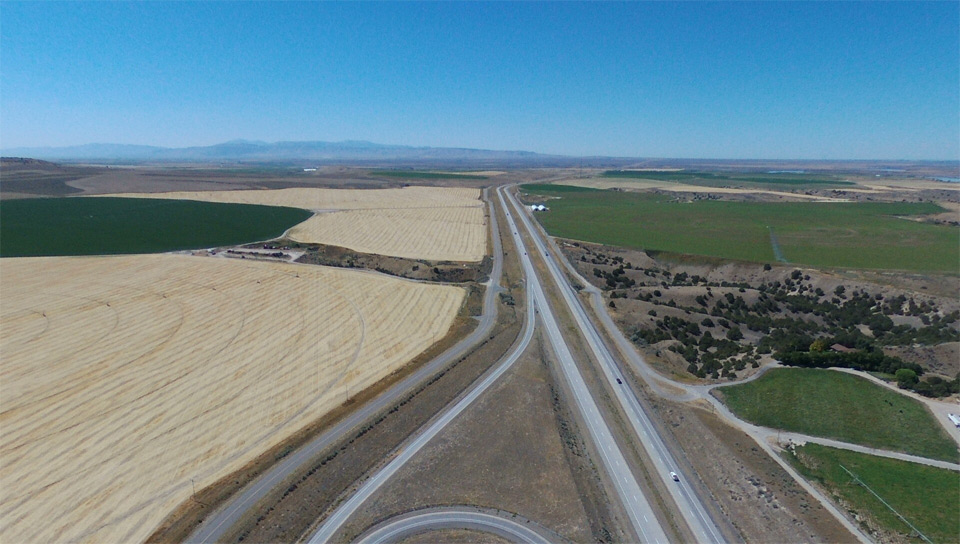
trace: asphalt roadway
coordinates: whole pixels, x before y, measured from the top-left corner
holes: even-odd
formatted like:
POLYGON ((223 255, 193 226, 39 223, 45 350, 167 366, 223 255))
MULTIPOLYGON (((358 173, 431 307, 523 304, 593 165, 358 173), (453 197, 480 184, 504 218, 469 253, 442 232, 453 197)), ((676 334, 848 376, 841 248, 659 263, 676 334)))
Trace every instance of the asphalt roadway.
POLYGON ((400 541, 407 537, 424 532, 448 529, 468 529, 495 535, 518 544, 551 544, 551 539, 528 526, 505 516, 464 509, 446 508, 440 510, 407 514, 392 518, 359 538, 356 544, 386 544, 400 541))
POLYGON ((497 305, 496 296, 499 291, 503 264, 502 247, 496 215, 491 202, 487 198, 493 242, 493 264, 483 303, 483 309, 479 324, 473 332, 455 345, 392 386, 386 391, 349 415, 329 429, 291 453, 282 460, 248 484, 204 519, 187 539, 188 543, 215 543, 254 506, 277 486, 311 460, 320 452, 379 412, 387 408, 417 384, 422 382, 466 353, 488 337, 497 319, 497 305))
POLYGON ((318 527, 307 540, 310 544, 317 544, 330 542, 347 521, 377 490, 446 426, 451 421, 466 409, 514 364, 529 344, 534 334, 536 313, 533 297, 526 296, 526 314, 521 338, 512 346, 505 358, 474 384, 459 400, 436 416, 423 432, 417 433, 396 452, 389 463, 371 476, 346 500, 339 505, 318 527))
POLYGON ((617 382, 623 375, 616 361, 577 297, 576 293, 558 265, 556 252, 551 255, 539 232, 534 226, 525 207, 518 203, 509 191, 502 189, 497 192, 502 199, 504 192, 516 210, 544 260, 554 282, 558 287, 566 304, 576 321, 596 359, 601 362, 600 367, 640 442, 654 465, 654 472, 659 475, 684 519, 698 542, 721 543, 724 539, 717 525, 708 514, 695 490, 687 483, 687 479, 662 440, 633 391, 626 382, 622 383, 617 382), (675 472, 681 475, 680 482, 673 481, 669 472, 675 472))
MULTIPOLYGON (((746 379, 724 384, 704 385, 690 385, 671 381, 661 376, 648 365, 637 352, 615 324, 606 309, 601 291, 580 275, 574 267, 565 259, 559 259, 571 277, 576 278, 584 286, 582 290, 588 294, 595 313, 608 334, 612 338, 630 366, 656 394, 664 398, 680 402, 687 402, 697 399, 704 399, 712 405, 716 414, 733 426, 746 433, 805 490, 818 500, 822 506, 860 542, 866 544, 871 542, 870 538, 856 525, 849 520, 821 491, 812 485, 773 449, 768 439, 778 431, 754 426, 736 417, 715 397, 709 393, 712 388, 746 382, 757 378, 769 368, 762 369, 761 372, 746 379)), ((558 247, 542 230, 538 230, 557 254, 561 254, 558 247)), ((844 443, 837 443, 837 447, 849 449, 858 449, 844 443)), ((822 438, 810 437, 812 442, 822 442, 822 438)))
POLYGON ((492 385, 519 357, 532 339, 538 314, 557 355, 591 437, 599 452, 603 464, 631 521, 634 530, 640 541, 656 544, 665 544, 669 542, 649 503, 643 494, 588 389, 564 340, 541 287, 534 267, 513 218, 502 197, 498 192, 523 267, 526 286, 526 317, 521 340, 512 348, 504 360, 482 378, 454 405, 440 413, 424 431, 417 434, 398 450, 390 462, 364 482, 354 493, 331 513, 307 539, 310 544, 331 542, 347 521, 376 491, 449 423, 492 385))
MULTIPOLYGON (((535 301, 548 338, 556 354, 587 429, 600 455, 604 468, 613 482, 619 498, 627 513, 636 534, 642 542, 665 543, 669 541, 649 502, 643 493, 589 390, 565 341, 545 295, 534 267, 525 247, 513 215, 507 211, 507 219, 517 247, 522 249, 521 259, 524 267, 527 286, 527 296, 535 301)), ((504 190, 499 188, 497 193, 504 210, 509 210, 504 199, 504 190)), ((519 211, 519 216, 530 229, 523 212, 519 211)), ((523 210, 518 205, 515 210, 523 210)))

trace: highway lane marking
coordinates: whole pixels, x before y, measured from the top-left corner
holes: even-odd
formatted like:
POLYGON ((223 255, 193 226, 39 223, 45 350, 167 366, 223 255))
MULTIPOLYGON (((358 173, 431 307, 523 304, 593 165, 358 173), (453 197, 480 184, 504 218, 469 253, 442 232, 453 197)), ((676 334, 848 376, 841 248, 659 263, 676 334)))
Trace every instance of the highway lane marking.
POLYGON ((506 355, 505 359, 466 395, 449 408, 418 437, 401 448, 390 462, 367 480, 352 496, 341 504, 317 529, 307 541, 312 544, 329 541, 346 521, 368 498, 451 421, 470 405, 491 385, 511 367, 522 354, 532 339, 535 328, 535 302, 532 297, 527 297, 527 308, 522 337, 518 343, 511 347, 511 351, 506 355))
MULTIPOLYGON (((520 218, 527 228, 536 248, 545 255, 544 260, 555 284, 559 287, 565 303, 572 313, 590 348, 600 363, 608 382, 614 390, 615 395, 626 411, 637 434, 643 445, 648 451, 652 459, 658 466, 661 477, 668 485, 672 484, 664 472, 668 466, 676 466, 675 462, 664 447, 659 437, 648 432, 650 423, 635 396, 624 393, 622 389, 612 383, 617 373, 612 367, 616 366, 613 358, 583 307, 579 304, 568 283, 558 269, 553 257, 550 257, 538 231, 531 224, 532 220, 525 214, 520 218), (654 441, 652 450, 642 438, 654 441), (630 410, 625 409, 628 404, 635 416, 630 418, 630 410)), ((698 527, 688 519, 688 523, 695 532, 699 531, 703 536, 716 542, 724 541, 712 522, 698 527)), ((702 508, 698 500, 693 500, 689 497, 683 497, 687 503, 687 508, 696 511, 698 523, 703 521, 702 508)), ((679 508, 681 500, 671 486, 667 488, 679 508)), ((513 195, 508 192, 507 196, 516 209, 519 205, 513 195)), ((502 201, 504 190, 497 192, 502 201)))
MULTIPOLYGON (((528 292, 540 308, 542 321, 547 330, 549 338, 554 347, 564 373, 578 403, 578 407, 586 420, 594 423, 588 428, 614 484, 635 529, 643 541, 659 542, 666 539, 666 535, 660 525, 655 523, 653 527, 659 534, 650 540, 639 517, 643 514, 636 509, 641 508, 651 511, 649 503, 636 497, 631 501, 624 486, 631 487, 639 491, 639 486, 631 473, 615 469, 611 458, 611 454, 622 459, 623 455, 615 444, 611 431, 606 425, 566 343, 543 291, 530 258, 525 250, 523 261, 524 269, 529 271, 530 280, 528 292)), ((502 191, 497 192, 502 203, 504 198, 502 191)), ((522 240, 516 239, 518 247, 522 246, 522 240)), ((518 207, 515 201, 510 200, 514 207, 518 207)), ((539 241, 534 237, 534 243, 539 241)))

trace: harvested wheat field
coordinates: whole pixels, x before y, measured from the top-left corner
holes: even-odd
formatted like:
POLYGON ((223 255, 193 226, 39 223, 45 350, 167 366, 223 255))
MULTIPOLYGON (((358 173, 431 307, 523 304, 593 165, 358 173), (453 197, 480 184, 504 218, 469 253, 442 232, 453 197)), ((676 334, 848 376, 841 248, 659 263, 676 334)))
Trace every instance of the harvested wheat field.
POLYGON ((631 191, 638 191, 659 190, 684 193, 739 194, 762 194, 791 199, 806 200, 817 202, 849 202, 849 199, 815 195, 809 195, 799 192, 793 192, 754 188, 717 187, 685 184, 671 181, 635 179, 624 180, 601 178, 591 178, 587 179, 572 179, 553 182, 557 185, 563 185, 583 187, 604 190, 615 188, 631 191))
POLYGON ((457 208, 434 208, 414 209, 406 208, 375 210, 353 210, 317 214, 289 230, 286 236, 296 241, 308 243, 321 243, 345 247, 362 252, 414 259, 458 261, 478 261, 484 257, 486 241, 485 217, 482 207, 461 207, 457 208))
POLYGON ((364 272, 282 263, 253 262, 174 255, 0 259, 0 491, 0 533, 3 542, 141 542, 169 511, 191 496, 191 479, 198 489, 237 469, 290 434, 399 367, 446 334, 465 295, 461 288, 416 283, 364 272))
POLYGON ((486 253, 485 213, 478 189, 412 186, 398 189, 351 189, 295 188, 272 190, 257 190, 114 194, 109 196, 174 199, 296 207, 313 210, 317 214, 289 231, 289 238, 299 242, 341 246, 361 252, 415 259, 479 262, 486 253))
POLYGON ((482 206, 479 189, 412 186, 393 189, 340 189, 318 188, 293 188, 269 190, 253 190, 146 193, 124 193, 99 196, 146 198, 156 198, 296 207, 318 211, 394 208, 480 207, 482 206))

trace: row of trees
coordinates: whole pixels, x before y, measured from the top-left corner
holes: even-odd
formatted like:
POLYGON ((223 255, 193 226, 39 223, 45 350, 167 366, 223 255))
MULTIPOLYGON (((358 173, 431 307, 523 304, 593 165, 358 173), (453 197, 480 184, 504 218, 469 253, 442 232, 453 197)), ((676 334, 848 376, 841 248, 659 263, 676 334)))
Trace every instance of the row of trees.
POLYGON ((918 374, 912 370, 907 368, 902 368, 895 373, 896 380, 900 388, 911 390, 925 396, 935 398, 945 397, 956 393, 960 393, 960 373, 956 376, 954 380, 948 380, 935 376, 928 376, 924 380, 920 380, 918 374))

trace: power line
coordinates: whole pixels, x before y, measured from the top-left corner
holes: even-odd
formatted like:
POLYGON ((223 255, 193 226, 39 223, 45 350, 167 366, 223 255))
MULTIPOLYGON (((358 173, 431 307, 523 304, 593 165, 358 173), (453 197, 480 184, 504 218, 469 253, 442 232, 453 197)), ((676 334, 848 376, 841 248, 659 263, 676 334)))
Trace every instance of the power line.
POLYGON ((878 499, 902 521, 914 531, 925 541, 929 544, 933 544, 933 542, 928 538, 918 529, 881 497, 868 486, 853 473, 841 464, 839 464, 840 467, 856 480, 854 481, 866 489, 878 499))

